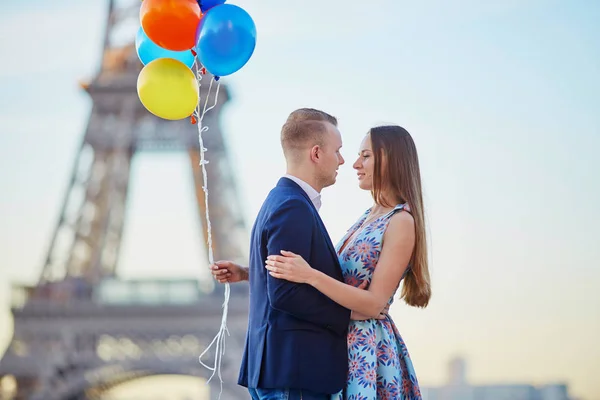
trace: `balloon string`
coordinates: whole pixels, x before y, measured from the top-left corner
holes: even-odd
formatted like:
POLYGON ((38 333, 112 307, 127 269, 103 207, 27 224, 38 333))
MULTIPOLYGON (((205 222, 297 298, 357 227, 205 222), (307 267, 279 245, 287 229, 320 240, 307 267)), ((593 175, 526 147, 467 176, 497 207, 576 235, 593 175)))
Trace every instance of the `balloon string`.
MULTIPOLYGON (((220 399, 223 388, 223 382, 221 370, 222 359, 225 351, 225 334, 229 335, 227 324, 228 306, 230 295, 230 285, 226 282, 225 287, 223 309, 223 313, 220 328, 217 334, 211 342, 199 357, 199 363, 212 372, 207 382, 208 385, 216 373, 220 382, 220 390, 218 398, 220 399), (202 361, 202 357, 211 349, 213 345, 216 345, 214 366, 208 366, 202 361)), ((208 194, 209 196, 207 178, 206 165, 209 161, 205 159, 205 153, 207 150, 204 146, 202 134, 210 129, 208 126, 203 126, 202 123, 205 114, 216 106, 218 99, 220 84, 217 80, 214 104, 208 108, 208 102, 213 84, 215 80, 213 76, 210 82, 203 108, 200 114, 200 108, 201 100, 200 98, 196 109, 198 130, 199 134, 200 158, 200 165, 202 170, 203 182, 202 188, 205 195, 205 214, 207 231, 208 257, 210 265, 214 263, 214 259, 212 241, 212 232, 209 211, 208 194)), ((202 77, 197 61, 196 66, 196 74, 200 93, 202 77)))

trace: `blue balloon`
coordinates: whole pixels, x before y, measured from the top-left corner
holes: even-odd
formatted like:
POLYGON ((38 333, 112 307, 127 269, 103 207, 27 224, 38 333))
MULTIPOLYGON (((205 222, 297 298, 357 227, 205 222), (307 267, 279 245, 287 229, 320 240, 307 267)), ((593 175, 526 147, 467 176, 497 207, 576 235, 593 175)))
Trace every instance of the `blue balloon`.
POLYGON ((226 2, 226 0, 200 0, 198 1, 201 7, 201 10, 203 13, 215 6, 220 5, 226 2))
POLYGON ((165 49, 152 42, 150 38, 145 33, 141 27, 137 31, 135 42, 137 54, 141 62, 145 65, 156 59, 163 58, 171 58, 181 62, 190 68, 192 67, 195 61, 195 57, 191 50, 181 51, 173 51, 165 49))
POLYGON ((232 74, 244 66, 253 54, 256 43, 256 28, 254 22, 248 13, 237 5, 223 4, 210 9, 202 18, 197 30, 196 37, 198 59, 209 72, 217 76, 224 76, 232 74))

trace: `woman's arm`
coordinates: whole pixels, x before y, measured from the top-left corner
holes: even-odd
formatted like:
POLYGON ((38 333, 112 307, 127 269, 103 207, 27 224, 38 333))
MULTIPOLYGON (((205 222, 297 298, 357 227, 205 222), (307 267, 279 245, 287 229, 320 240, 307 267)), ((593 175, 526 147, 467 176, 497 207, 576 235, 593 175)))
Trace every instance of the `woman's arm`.
POLYGON ((383 240, 381 253, 370 285, 367 291, 346 284, 310 267, 303 258, 287 251, 282 251, 282 256, 272 255, 268 257, 266 268, 273 277, 290 281, 309 284, 337 303, 347 308, 373 318, 377 317, 397 288, 401 278, 410 260, 413 251, 415 240, 414 221, 411 215, 402 211, 392 216, 383 240))
MULTIPOLYGON (((249 281, 249 270, 248 268, 229 261, 218 261, 210 267, 212 274, 219 283, 232 283, 244 281, 249 281)), ((355 312, 351 312, 351 320, 365 320, 372 317, 355 312)), ((389 306, 386 306, 376 319, 383 319, 389 310, 389 306)), ((359 285, 358 289, 365 290, 369 282, 365 281, 359 285)))

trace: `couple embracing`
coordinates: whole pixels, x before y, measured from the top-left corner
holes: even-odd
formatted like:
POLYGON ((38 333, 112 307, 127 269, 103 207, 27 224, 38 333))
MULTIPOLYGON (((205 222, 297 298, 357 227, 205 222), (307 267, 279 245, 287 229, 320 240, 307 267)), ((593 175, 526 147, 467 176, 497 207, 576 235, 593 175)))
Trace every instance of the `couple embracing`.
POLYGON ((238 383, 247 387, 253 400, 374 400, 381 399, 418 400, 422 398, 414 369, 405 344, 387 311, 402 283, 400 296, 409 306, 426 307, 431 296, 420 172, 416 147, 409 133, 400 126, 380 126, 371 129, 362 141, 353 168, 357 171, 359 188, 372 192, 374 203, 334 246, 319 215, 322 189, 335 183, 338 169, 345 161, 341 154, 342 140, 335 117, 316 109, 304 108, 291 113, 281 131, 281 142, 287 165, 287 172, 267 196, 252 228, 249 267, 244 267, 225 260, 211 265, 212 273, 220 283, 250 280, 249 322, 244 354, 238 383))

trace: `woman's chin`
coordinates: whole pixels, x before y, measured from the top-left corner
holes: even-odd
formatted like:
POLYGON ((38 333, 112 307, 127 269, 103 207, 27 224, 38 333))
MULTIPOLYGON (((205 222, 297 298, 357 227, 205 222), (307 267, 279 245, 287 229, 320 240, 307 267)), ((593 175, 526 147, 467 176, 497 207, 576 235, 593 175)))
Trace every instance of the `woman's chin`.
POLYGON ((358 183, 358 185, 360 189, 370 191, 371 189, 370 185, 368 185, 364 182, 361 179, 358 183))

